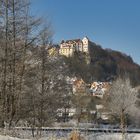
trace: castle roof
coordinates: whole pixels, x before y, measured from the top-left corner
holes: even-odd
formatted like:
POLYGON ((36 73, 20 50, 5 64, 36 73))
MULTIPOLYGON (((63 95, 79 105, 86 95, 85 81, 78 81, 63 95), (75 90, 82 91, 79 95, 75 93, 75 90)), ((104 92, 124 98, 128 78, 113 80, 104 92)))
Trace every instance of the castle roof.
POLYGON ((61 44, 64 43, 78 43, 83 41, 80 39, 73 39, 71 40, 65 40, 67 41, 62 40, 61 43, 61 44))

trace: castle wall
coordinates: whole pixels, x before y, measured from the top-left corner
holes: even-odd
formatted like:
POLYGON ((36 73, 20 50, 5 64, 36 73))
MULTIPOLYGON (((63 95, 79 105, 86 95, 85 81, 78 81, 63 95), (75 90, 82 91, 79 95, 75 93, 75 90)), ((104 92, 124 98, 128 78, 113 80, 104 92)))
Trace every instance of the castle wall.
POLYGON ((89 53, 89 41, 87 37, 85 37, 81 40, 80 39, 76 40, 72 40, 64 42, 61 43, 60 46, 59 54, 62 55, 63 55, 67 57, 71 57, 74 53, 75 51, 86 52, 84 53, 89 53))

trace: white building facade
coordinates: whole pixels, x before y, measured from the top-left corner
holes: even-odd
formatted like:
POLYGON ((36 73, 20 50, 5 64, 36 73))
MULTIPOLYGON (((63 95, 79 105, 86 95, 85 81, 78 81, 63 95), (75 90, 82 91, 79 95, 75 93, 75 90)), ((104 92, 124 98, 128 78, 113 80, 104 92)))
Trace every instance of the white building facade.
POLYGON ((89 49, 90 45, 89 41, 90 42, 88 38, 86 37, 85 37, 81 40, 82 39, 67 40, 65 41, 63 40, 60 45, 59 54, 61 55, 65 55, 63 56, 69 57, 73 56, 74 52, 77 52, 75 51, 80 52, 89 53, 89 49))

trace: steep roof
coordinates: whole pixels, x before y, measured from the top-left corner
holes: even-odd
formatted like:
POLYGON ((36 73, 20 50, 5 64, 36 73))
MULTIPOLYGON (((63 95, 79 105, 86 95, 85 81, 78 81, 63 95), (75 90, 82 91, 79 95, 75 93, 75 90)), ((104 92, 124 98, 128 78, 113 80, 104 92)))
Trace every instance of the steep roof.
POLYGON ((80 39, 73 39, 71 40, 65 40, 67 41, 62 40, 61 43, 61 44, 64 43, 78 43, 83 41, 80 39))

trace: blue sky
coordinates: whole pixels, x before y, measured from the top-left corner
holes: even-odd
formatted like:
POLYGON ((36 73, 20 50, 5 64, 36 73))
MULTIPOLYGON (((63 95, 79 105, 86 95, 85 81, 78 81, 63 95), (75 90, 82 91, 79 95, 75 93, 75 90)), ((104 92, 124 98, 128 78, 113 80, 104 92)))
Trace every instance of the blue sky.
POLYGON ((90 40, 99 44, 104 48, 109 48, 121 51, 131 56, 136 63, 140 64, 140 0, 31 0, 32 6, 31 4, 32 12, 35 15, 42 16, 49 19, 51 21, 54 32, 54 38, 53 36, 54 42, 59 43, 62 39, 66 39, 83 38, 84 36, 88 36, 90 40))

